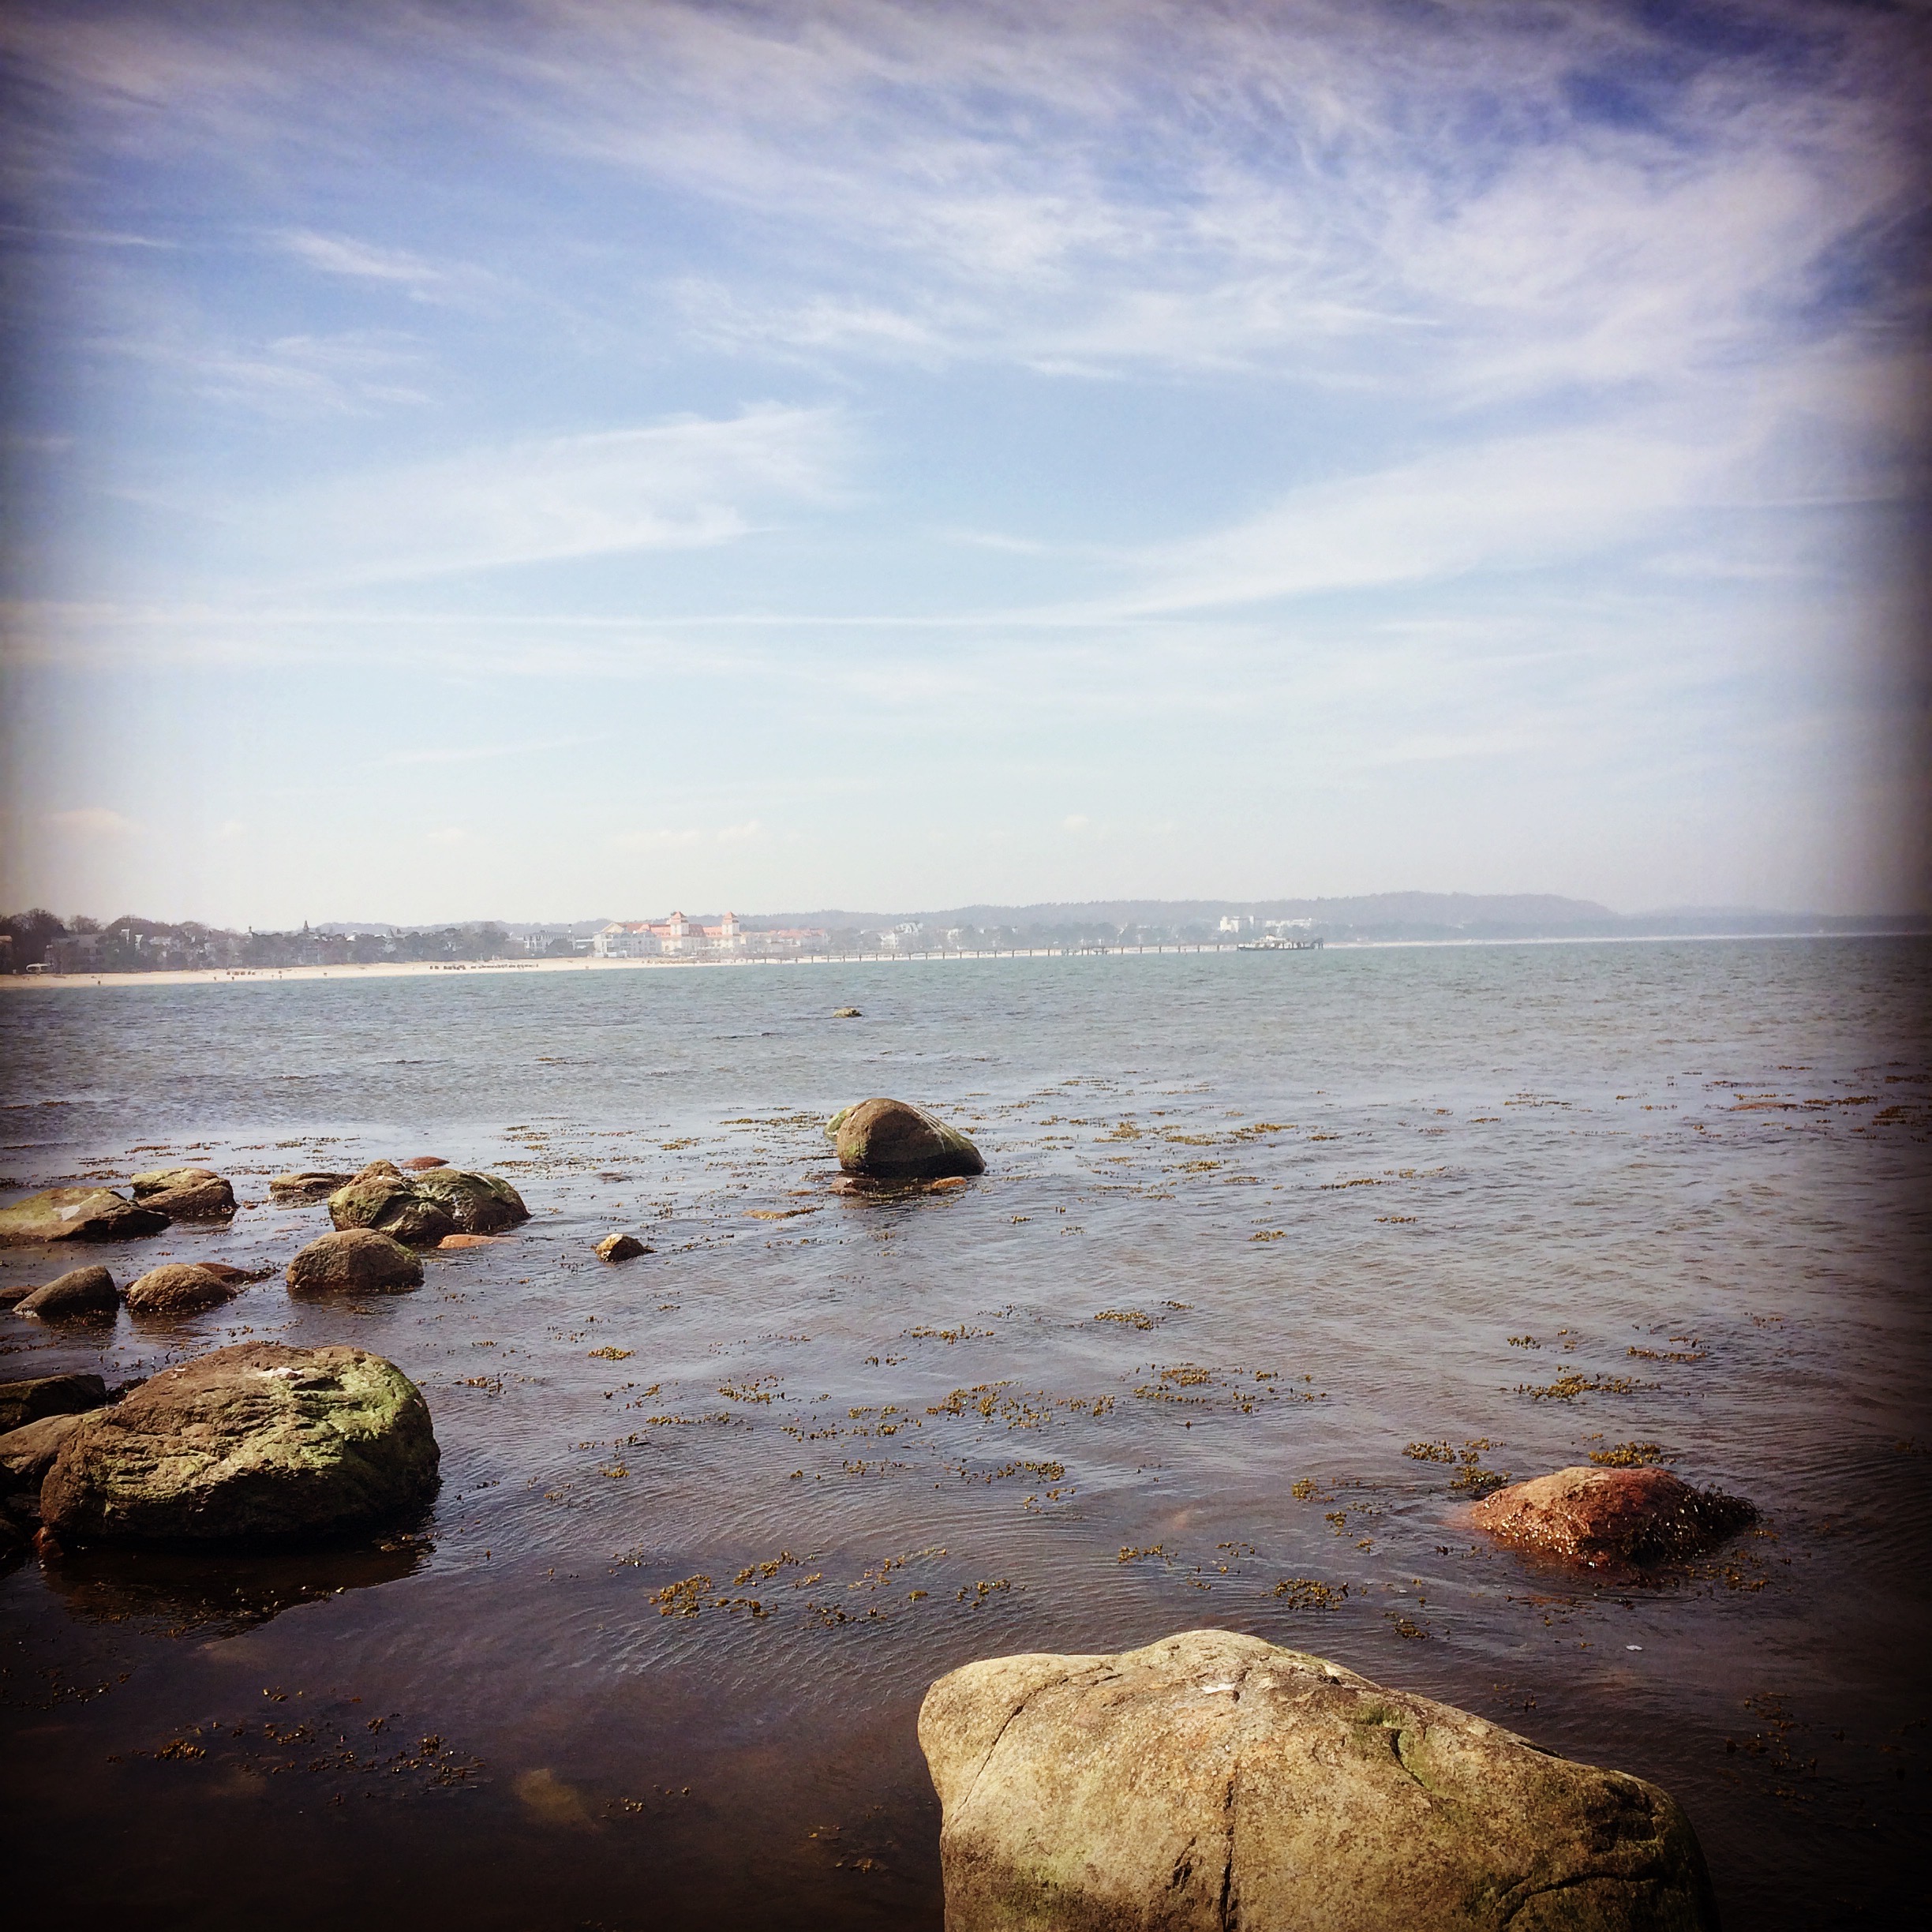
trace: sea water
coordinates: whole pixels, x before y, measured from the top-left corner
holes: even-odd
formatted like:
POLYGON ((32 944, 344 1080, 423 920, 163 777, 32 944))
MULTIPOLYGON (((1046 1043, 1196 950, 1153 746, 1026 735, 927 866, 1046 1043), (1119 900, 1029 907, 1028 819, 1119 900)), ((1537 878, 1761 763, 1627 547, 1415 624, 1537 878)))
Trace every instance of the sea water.
MULTIPOLYGON (((1205 1624, 1252 1631, 1659 1782, 1686 1807, 1734 1926, 1807 1926, 1868 1913, 1878 1923, 1917 1891, 1930 1754, 1924 1632, 1932 1435, 1926 1424, 1928 942, 1908 938, 1363 949, 36 990, 1 1003, 12 1190, 204 1164, 231 1176, 245 1205, 227 1226, 94 1251, 125 1282, 159 1260, 208 1257, 278 1271, 222 1308, 182 1320, 54 1330, 0 1316, 7 1379, 84 1368, 123 1380, 243 1339, 355 1343, 397 1361, 423 1387, 442 1447, 442 1488, 421 1521, 351 1548, 279 1559, 69 1552, 0 1577, 5 1782, 16 1866, 76 1923, 124 1911, 155 1924, 434 1926, 938 1926, 937 1802, 918 1753, 915 1714, 926 1686, 968 1660, 1027 1650, 1110 1652, 1205 1624), (429 1258, 421 1290, 332 1303, 291 1301, 279 1271, 328 1222, 322 1206, 280 1208, 269 1178, 423 1154, 505 1175, 534 1218, 511 1237, 429 1258), (1607 1579, 1495 1547, 1466 1520, 1488 1485, 1621 1451, 1751 1500, 1762 1513, 1709 1558, 1607 1579), (961 1188, 878 1198, 838 1195, 825 1118, 876 1093, 928 1105, 972 1133, 988 1162, 961 1188), (651 1254, 616 1267, 591 1247, 632 1231, 651 1254)), ((1 1279, 49 1279, 73 1257, 13 1250, 1 1279)))

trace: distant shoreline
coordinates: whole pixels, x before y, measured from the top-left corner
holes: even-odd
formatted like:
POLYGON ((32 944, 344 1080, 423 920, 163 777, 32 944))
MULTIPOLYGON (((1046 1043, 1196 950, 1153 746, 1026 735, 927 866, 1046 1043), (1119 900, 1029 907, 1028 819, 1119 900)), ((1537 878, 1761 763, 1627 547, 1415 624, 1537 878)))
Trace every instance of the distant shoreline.
MULTIPOLYGON (((531 959, 465 962, 394 961, 308 966, 181 969, 140 972, 0 975, 0 992, 193 985, 262 985, 290 982, 467 974, 782 968, 864 964, 958 963, 1024 958, 1233 953, 1241 949, 1231 941, 1137 945, 833 953, 772 957, 531 959)), ((1667 943, 1711 943, 1775 939, 1818 942, 1880 938, 1926 938, 1925 933, 1876 927, 1848 931, 1607 934, 1327 941, 1326 951, 1667 943)))

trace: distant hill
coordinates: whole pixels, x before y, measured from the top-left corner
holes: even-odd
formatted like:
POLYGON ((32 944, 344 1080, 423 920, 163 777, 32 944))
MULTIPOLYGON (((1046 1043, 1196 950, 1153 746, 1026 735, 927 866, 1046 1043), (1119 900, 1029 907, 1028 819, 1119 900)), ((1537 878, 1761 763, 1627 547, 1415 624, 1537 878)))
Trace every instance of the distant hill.
POLYGON ((1012 929, 1021 932, 1084 932, 1103 927, 1160 929, 1175 933, 1212 931, 1225 915, 1249 916, 1260 921, 1307 921, 1309 932, 1335 940, 1432 940, 1664 936, 1732 933, 1920 932, 1932 930, 1932 921, 1920 915, 1841 916, 1739 908, 1676 908, 1624 915, 1597 903, 1551 894, 1482 894, 1396 892, 1332 898, 1046 902, 1021 905, 978 904, 916 912, 830 909, 761 915, 747 921, 752 926, 808 926, 835 930, 874 930, 912 923, 928 928, 1012 929))

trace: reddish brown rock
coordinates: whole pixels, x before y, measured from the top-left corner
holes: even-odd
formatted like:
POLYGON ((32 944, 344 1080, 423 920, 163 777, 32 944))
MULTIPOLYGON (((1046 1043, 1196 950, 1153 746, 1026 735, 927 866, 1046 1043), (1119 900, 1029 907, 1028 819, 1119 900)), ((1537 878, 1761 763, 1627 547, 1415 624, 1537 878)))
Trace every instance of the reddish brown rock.
POLYGON ((441 1156, 421 1155, 406 1159, 398 1164, 402 1170, 414 1171, 425 1171, 436 1168, 447 1166, 450 1163, 441 1156))
POLYGON ((500 1245, 499 1237, 489 1235, 461 1233, 446 1235, 437 1245, 439 1251, 458 1250, 500 1245))
POLYGON ((137 1315, 172 1315, 196 1312, 231 1299, 235 1290, 211 1270, 193 1264, 166 1264, 146 1273, 128 1287, 125 1300, 130 1312, 137 1315))
POLYGON ((1478 1527, 1508 1543, 1584 1563, 1638 1562, 1686 1556, 1709 1547, 1756 1518, 1754 1505, 1714 1490, 1698 1491, 1667 1470, 1653 1467, 1612 1469, 1575 1466, 1497 1491, 1474 1506, 1471 1518, 1478 1527))

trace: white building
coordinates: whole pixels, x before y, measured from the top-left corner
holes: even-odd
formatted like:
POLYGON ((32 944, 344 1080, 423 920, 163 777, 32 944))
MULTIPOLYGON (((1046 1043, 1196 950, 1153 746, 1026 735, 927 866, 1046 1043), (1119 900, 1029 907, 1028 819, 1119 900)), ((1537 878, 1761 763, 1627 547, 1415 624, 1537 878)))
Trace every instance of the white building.
POLYGON ((692 957, 698 954, 743 951, 745 942, 743 931, 735 914, 727 912, 717 924, 706 925, 691 921, 680 912, 673 912, 666 921, 612 922, 594 936, 591 950, 599 957, 692 957))

